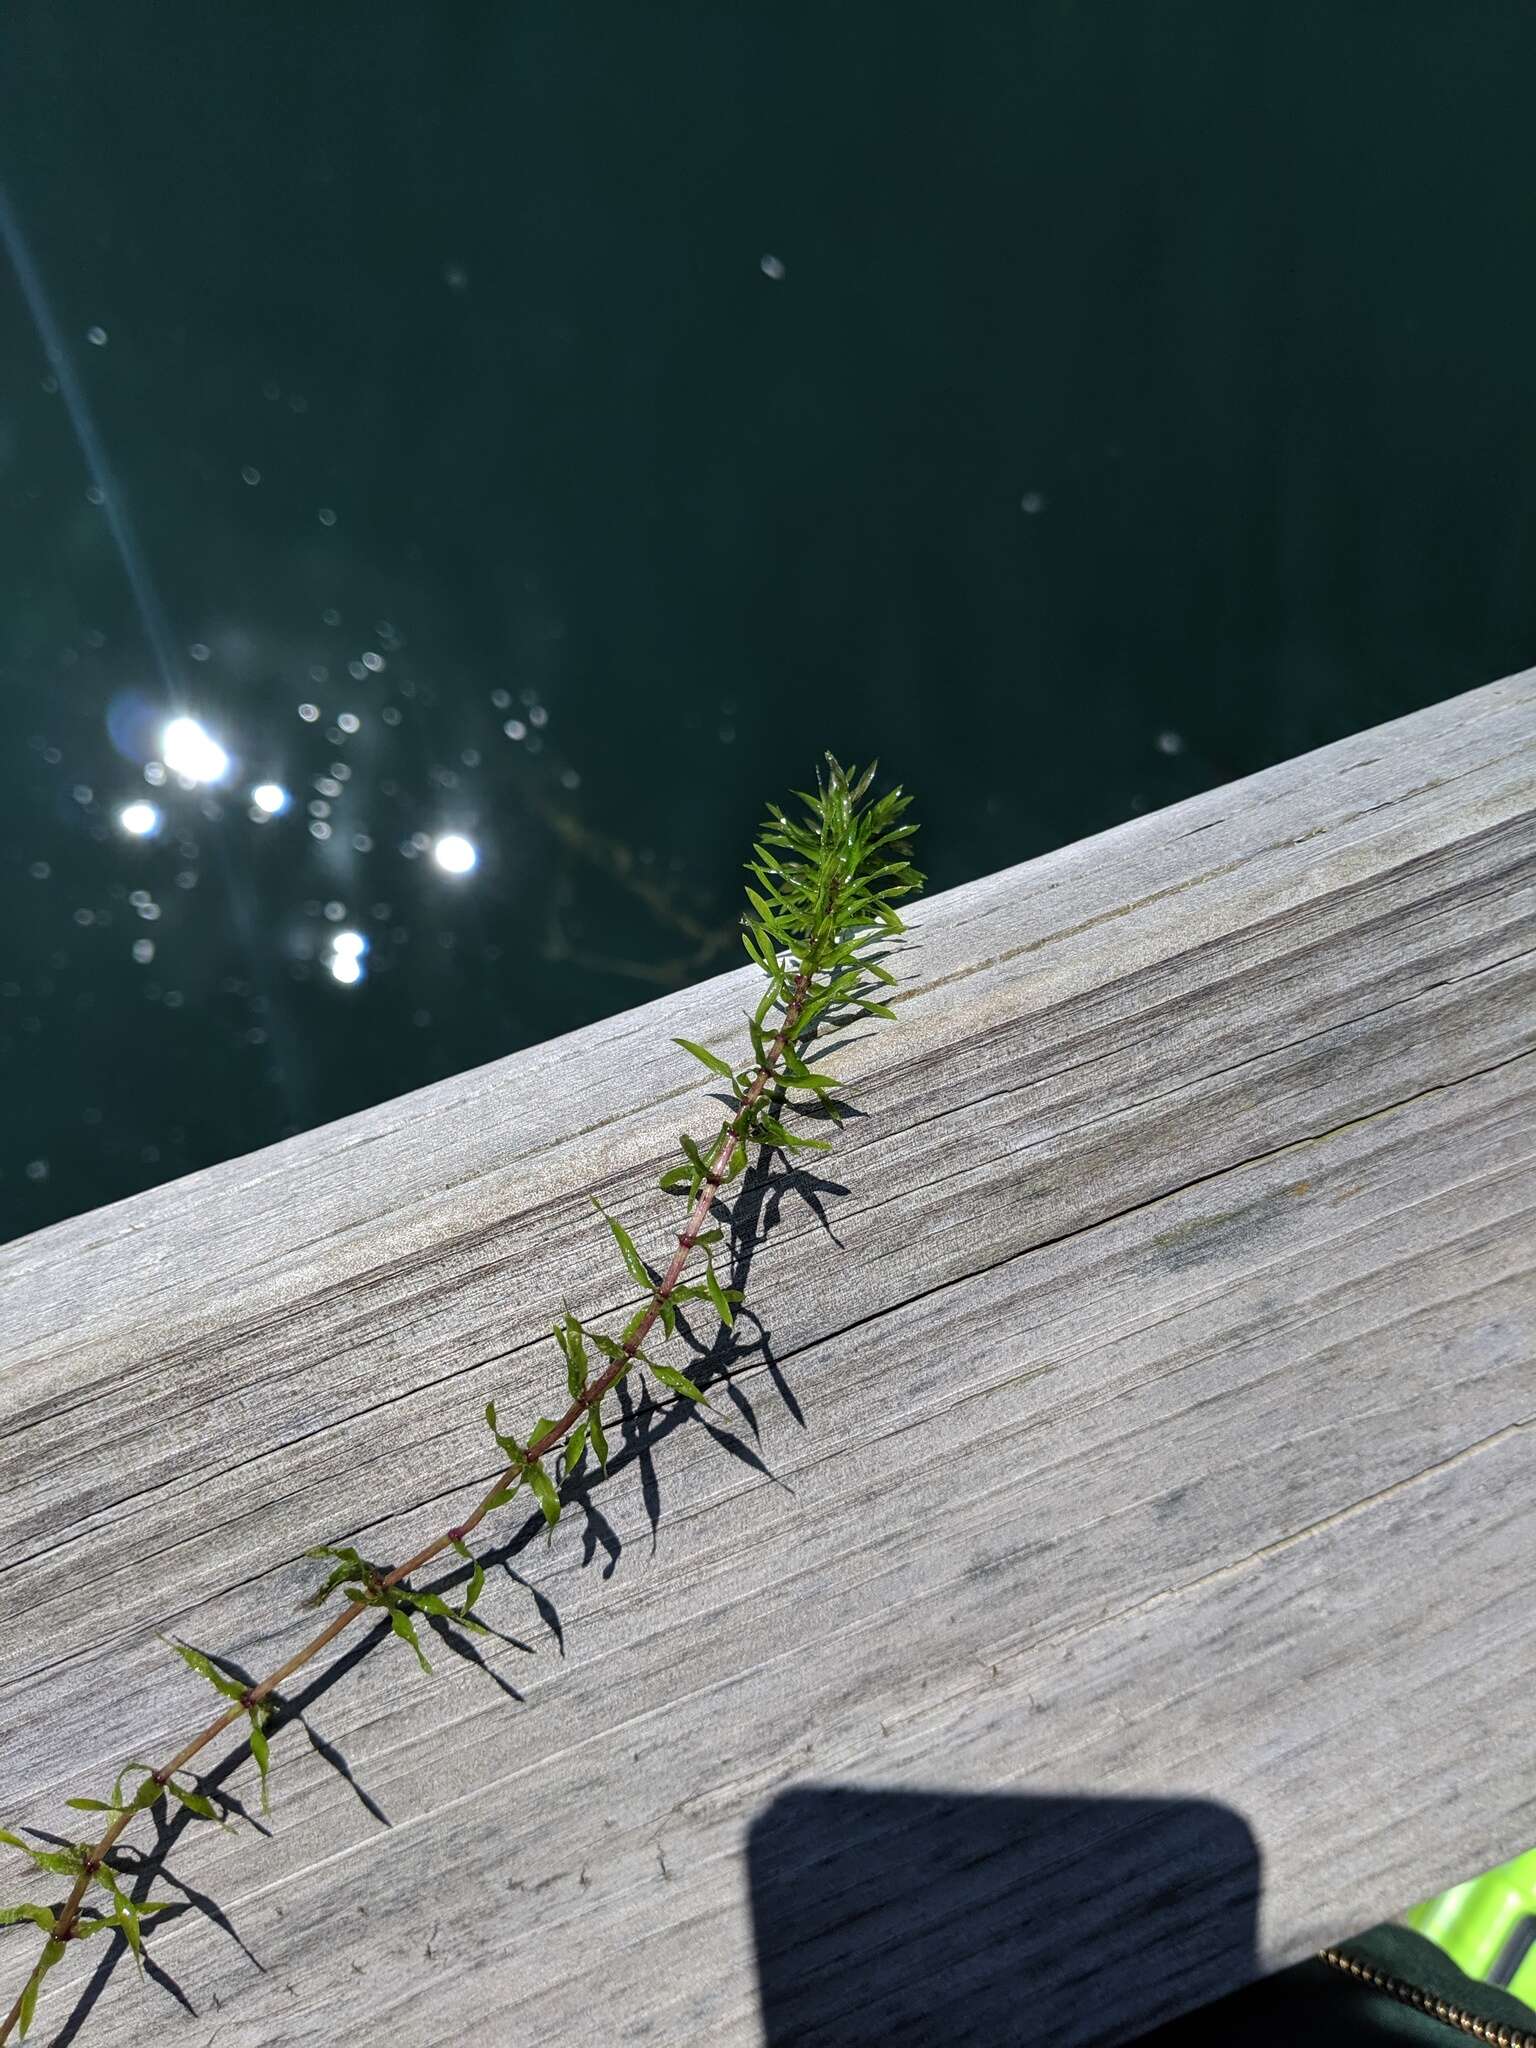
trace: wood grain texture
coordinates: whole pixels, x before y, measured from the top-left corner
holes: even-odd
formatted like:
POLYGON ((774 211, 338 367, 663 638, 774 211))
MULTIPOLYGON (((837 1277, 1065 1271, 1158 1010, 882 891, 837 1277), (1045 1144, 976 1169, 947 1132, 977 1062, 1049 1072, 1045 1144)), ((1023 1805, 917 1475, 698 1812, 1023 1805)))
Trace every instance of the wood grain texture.
MULTIPOLYGON (((419 1676, 403 1647, 362 1632, 290 1693, 297 1721, 276 1738, 271 1832, 179 1829, 155 1893, 218 1903, 160 1926, 149 1986, 95 1942, 54 1973, 33 2039, 252 2048, 281 2043, 1116 2041, 1536 1842, 1536 674, 1511 679, 938 898, 915 911, 894 1024, 847 1033, 832 1061, 861 1113, 811 1170, 755 1174, 735 1207, 736 1270, 754 1314, 712 1350, 714 1411, 641 1408, 610 1478, 572 1505, 552 1544, 508 1514, 482 1610, 507 1637, 419 1676)), ((531 1421, 561 1382, 547 1324, 562 1302, 619 1318, 633 1302, 587 1197, 596 1190, 658 1251, 672 1212, 653 1180, 678 1126, 709 1114, 673 1034, 734 1045, 753 977, 744 970, 0 1250, 0 1821, 72 1834, 63 1800, 188 1737, 211 1698, 154 1637, 165 1629, 262 1673, 303 1640, 308 1545, 343 1538, 393 1560, 454 1519, 489 1472, 483 1402, 531 1421)), ((253 1766, 233 1750, 213 1775, 255 1814, 253 1766)), ((5 2000, 33 1954, 29 1935, 0 1933, 5 2000)))

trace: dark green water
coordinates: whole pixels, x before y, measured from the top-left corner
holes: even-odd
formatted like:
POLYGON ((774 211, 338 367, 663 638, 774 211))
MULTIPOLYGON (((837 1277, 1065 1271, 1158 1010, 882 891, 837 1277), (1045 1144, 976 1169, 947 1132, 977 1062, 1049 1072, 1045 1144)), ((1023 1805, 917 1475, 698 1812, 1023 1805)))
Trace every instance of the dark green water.
POLYGON ((30 1229, 509 1051, 733 962, 736 863, 764 798, 806 778, 819 748, 882 759, 918 792, 934 884, 955 883, 1519 667, 1534 659, 1536 8, 1469 4, 806 6, 77 4, 7 10, 0 167, 34 305, 8 279, 0 326, 0 1236, 30 1229), (222 782, 146 784, 174 715, 196 717, 231 760, 222 782), (366 938, 362 979, 345 986, 329 967, 338 931, 366 938), (475 842, 479 866, 450 877, 430 849, 447 832, 475 842), (159 807, 159 836, 134 840, 118 819, 135 798, 159 807), (293 793, 284 816, 251 817, 256 782, 293 793))

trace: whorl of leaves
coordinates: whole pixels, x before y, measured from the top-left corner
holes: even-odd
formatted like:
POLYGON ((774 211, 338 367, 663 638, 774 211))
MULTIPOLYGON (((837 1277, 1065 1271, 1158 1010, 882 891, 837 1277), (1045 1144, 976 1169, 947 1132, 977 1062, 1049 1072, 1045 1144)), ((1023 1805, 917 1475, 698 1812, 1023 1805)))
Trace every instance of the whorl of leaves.
POLYGON ((809 1034, 855 1014, 890 1019, 894 1013, 874 992, 895 979, 876 949, 905 928, 894 904, 921 887, 923 878, 909 859, 914 826, 903 817, 911 801, 898 789, 868 803, 874 765, 855 778, 829 755, 815 792, 797 792, 806 814, 797 820, 773 804, 753 846, 742 944, 767 978, 759 1003, 746 1018, 754 1062, 739 1070, 709 1048, 681 1037, 675 1041, 728 1086, 736 1110, 707 1141, 680 1135, 681 1162, 662 1172, 661 1187, 696 1200, 711 1178, 709 1161, 730 1141, 720 1185, 744 1171, 749 1143, 763 1144, 787 1152, 830 1149, 828 1140, 788 1129, 768 1099, 801 1091, 834 1123, 840 1123, 834 1076, 810 1069, 803 1055, 809 1034), (754 1088, 776 1043, 772 1091, 754 1088))
POLYGON ((541 1417, 522 1435, 502 1425, 495 1401, 484 1412, 502 1468, 467 1519, 401 1566, 385 1569, 346 1544, 321 1545, 306 1553, 331 1567, 303 1605, 321 1607, 339 1593, 347 1607, 269 1678, 252 1685, 230 1675, 204 1651, 170 1640, 169 1647, 231 1705, 159 1771, 137 1762, 123 1766, 109 1798, 76 1797, 70 1807, 113 1816, 99 1842, 46 1850, 3 1828, 0 1841, 25 1854, 39 1871, 70 1882, 62 1904, 25 1903, 0 1910, 0 1926, 31 1923, 45 1936, 41 1953, 0 2028, 0 2043, 29 2029, 42 1981, 74 1941, 112 1930, 141 1958, 141 1925, 171 1902, 131 1899, 108 1858, 134 1816, 165 1799, 193 1817, 223 1824, 210 1798, 185 1778, 184 1764, 241 1713, 267 1811, 273 1689, 362 1613, 376 1610, 430 1674, 417 1623, 423 1617, 440 1629, 485 1630, 475 1610, 486 1574, 465 1539, 489 1513, 511 1503, 526 1487, 552 1536, 567 1483, 580 1476, 588 1450, 605 1473, 611 1452, 601 1406, 637 1365, 661 1388, 693 1403, 706 1398, 694 1379, 641 1348, 658 1321, 664 1343, 685 1326, 681 1311, 707 1308, 729 1329, 742 1294, 723 1282, 715 1260, 724 1232, 703 1224, 720 1191, 745 1172, 751 1145, 788 1152, 829 1149, 828 1139, 782 1121, 790 1104, 825 1125, 841 1123, 837 1078, 806 1063, 808 1039, 855 1017, 892 1018, 876 991, 895 980, 879 949, 904 929, 894 904, 919 889, 923 879, 909 859, 914 828, 904 817, 910 800, 898 789, 870 801, 874 766, 855 776, 830 756, 814 792, 798 792, 805 813, 796 819, 772 805, 753 846, 742 943, 767 982, 746 1024, 753 1058, 739 1067, 708 1046, 681 1037, 675 1041, 718 1081, 724 1114, 709 1137, 679 1136, 680 1159, 659 1175, 663 1192, 685 1195, 692 1207, 664 1271, 648 1266, 626 1226, 592 1197, 619 1256, 625 1284, 642 1296, 616 1336, 566 1310, 552 1330, 564 1364, 568 1406, 559 1418, 541 1417), (460 1605, 408 1583, 411 1572, 450 1549, 470 1567, 460 1605), (99 1888, 110 1905, 90 1911, 85 1901, 99 1888), (682 1277, 696 1253, 704 1262, 682 1277))

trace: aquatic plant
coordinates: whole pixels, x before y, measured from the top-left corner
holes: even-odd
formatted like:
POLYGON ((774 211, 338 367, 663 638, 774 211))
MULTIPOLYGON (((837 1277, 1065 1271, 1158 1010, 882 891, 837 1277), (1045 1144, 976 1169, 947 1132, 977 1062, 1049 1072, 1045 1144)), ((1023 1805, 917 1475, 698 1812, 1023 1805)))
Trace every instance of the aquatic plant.
POLYGON ((226 1824, 187 1766, 220 1737, 240 1725, 260 1776, 262 1807, 267 1810, 270 1751, 267 1731, 280 1687, 365 1614, 377 1612, 430 1672, 416 1624, 422 1616, 474 1631, 485 1574, 468 1541, 488 1516, 527 1491, 552 1530, 560 1519, 563 1489, 589 1456, 606 1472, 612 1421, 604 1422, 603 1403, 637 1367, 670 1394, 692 1402, 706 1398, 692 1378, 644 1349, 659 1322, 663 1344, 676 1335, 680 1309, 708 1309, 729 1329, 742 1293, 722 1281, 715 1259, 724 1231, 708 1219, 722 1191, 746 1170, 750 1146, 788 1153, 829 1148, 814 1122, 840 1122, 836 1079, 806 1063, 812 1038, 852 1016, 892 1017, 874 991, 894 978, 879 956, 880 945, 905 929, 894 905, 922 885, 909 856, 914 827, 903 818, 910 800, 897 789, 871 800, 872 767, 857 777, 831 758, 797 818, 771 805, 750 860, 743 942, 767 983, 747 1023, 752 1058, 741 1066, 686 1038, 673 1041, 707 1070, 729 1106, 712 1135, 679 1137, 679 1160, 660 1173, 660 1189, 686 1200, 686 1217, 658 1279, 624 1224, 595 1200, 629 1278, 647 1297, 615 1338, 566 1310, 552 1330, 564 1365, 567 1406, 520 1431, 505 1424, 492 1401, 484 1418, 505 1462, 467 1517, 393 1567, 376 1564, 349 1545, 320 1546, 307 1554, 330 1566, 306 1605, 341 1604, 324 1627, 258 1683, 231 1677, 206 1651, 179 1641, 167 1646, 228 1703, 164 1764, 125 1763, 108 1798, 72 1797, 72 1809, 112 1816, 96 1839, 46 1849, 5 1828, 0 1837, 45 1875, 69 1880, 62 1900, 0 1908, 0 1924, 32 1924, 44 1943, 0 2029, 0 2043, 29 2029, 42 1983, 73 1941, 120 1933, 142 1969, 143 1923, 168 1909, 169 1901, 133 1898, 123 1881, 154 1870, 154 1857, 140 1858, 127 1873, 111 1858, 136 1816, 164 1802, 206 1822, 226 1824), (413 1576, 450 1551, 470 1566, 460 1604, 411 1583, 413 1576), (793 1129, 783 1121, 795 1094, 814 1121, 793 1129))

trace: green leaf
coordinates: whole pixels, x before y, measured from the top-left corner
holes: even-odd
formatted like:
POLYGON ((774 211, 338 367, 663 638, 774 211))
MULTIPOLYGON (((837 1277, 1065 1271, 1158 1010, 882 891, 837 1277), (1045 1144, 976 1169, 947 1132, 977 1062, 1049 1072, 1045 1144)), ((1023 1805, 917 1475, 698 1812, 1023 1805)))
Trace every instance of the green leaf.
POLYGON ((471 1572, 463 1603, 463 1613, 466 1617, 476 1604, 483 1590, 485 1579, 484 1569, 478 1557, 471 1553, 466 1543, 460 1538, 455 1538, 452 1545, 456 1553, 471 1564, 471 1572))
POLYGON ((731 1305, 722 1288, 711 1259, 708 1264, 706 1284, 710 1300, 725 1327, 729 1328, 733 1327, 733 1313, 731 1305))
POLYGON ((656 1184, 664 1195, 675 1195, 692 1183, 693 1177, 686 1166, 669 1166, 656 1184))
POLYGON ((555 1333, 566 1356, 568 1390, 573 1399, 578 1397, 585 1387, 588 1374, 588 1361, 582 1325, 574 1315, 568 1314, 563 1326, 557 1324, 555 1333))
POLYGON ((760 929, 774 936, 786 936, 784 921, 780 912, 749 886, 744 893, 757 916, 760 929))
POLYGON ((867 1015, 893 1022, 897 1021, 895 1012, 886 1004, 868 999, 863 999, 860 1005, 867 1015))
POLYGON ((831 1006, 834 1000, 832 991, 819 991, 807 997, 800 1014, 800 1026, 802 1030, 809 1029, 831 1006))
POLYGON ((677 1037, 673 1041, 698 1060, 713 1073, 729 1081, 733 1079, 733 1069, 726 1061, 703 1046, 685 1038, 677 1037))
POLYGON ((430 1674, 432 1667, 423 1650, 410 1615, 397 1606, 392 1606, 388 1609, 391 1626, 395 1634, 411 1646, 423 1671, 430 1674))
POLYGON ((647 1358, 645 1363, 652 1374, 662 1385, 677 1393, 706 1406, 710 1405, 700 1389, 682 1373, 671 1367, 659 1364, 647 1358))
POLYGON ((164 1789, 184 1807, 196 1816, 224 1826, 217 1811, 207 1796, 199 1792, 186 1789, 171 1778, 164 1789))
POLYGON ((755 1134, 764 1141, 787 1150, 817 1149, 831 1150, 829 1141, 802 1138, 790 1132, 774 1118, 765 1113, 760 1113, 757 1119, 755 1134))
POLYGON ((538 1464, 532 1464, 528 1469, 529 1481, 549 1526, 553 1527, 559 1519, 560 1509, 559 1498, 547 1472, 538 1464))
POLYGON ((694 1240, 697 1245, 707 1247, 712 1246, 720 1242, 724 1235, 723 1229, 717 1227, 700 1232, 694 1240))
POLYGON ((151 1771, 137 1789, 131 1804, 131 1811, 146 1810, 151 1807, 163 1796, 166 1789, 151 1771))
POLYGON ((652 1285, 650 1277, 629 1233, 617 1219, 609 1216, 600 1201, 594 1196, 590 1199, 603 1217, 619 1248, 628 1272, 638 1285, 648 1288, 652 1285))
POLYGON ((123 1934, 132 1952, 142 1979, 142 1941, 140 1926, 141 1921, 169 1909, 174 1901, 146 1901, 139 1903, 132 1900, 118 1888, 113 1886, 114 1912, 110 1917, 99 1918, 82 1931, 85 1937, 112 1926, 123 1934))
POLYGON ((367 1584, 372 1568, 353 1548, 322 1546, 309 1550, 306 1555, 319 1559, 330 1557, 340 1559, 322 1585, 304 1599, 303 1606, 312 1608, 322 1605, 332 1592, 342 1585, 359 1582, 367 1584))
POLYGON ((56 1920, 51 1908, 35 1904, 21 1904, 13 1907, 0 1908, 0 1925, 10 1925, 31 1922, 50 1935, 56 1920))
POLYGON ((747 1163, 747 1155, 745 1143, 738 1141, 732 1152, 725 1177, 726 1182, 732 1181, 745 1170, 747 1163))
POLYGON ((486 1403, 485 1414, 486 1423, 496 1441, 514 1465, 521 1469, 524 1462, 524 1453, 516 1438, 500 1431, 497 1425, 497 1413, 495 1401, 486 1403))
POLYGON ((268 1739, 257 1716, 257 1710, 252 1710, 248 1741, 260 1775, 260 1795, 261 1811, 265 1814, 270 1813, 269 1790, 270 1754, 268 1739))
POLYGON ((43 1977, 65 1955, 65 1943, 50 1936, 45 1944, 38 1961, 21 1994, 18 2008, 19 2036, 24 2039, 34 2016, 37 1998, 43 1977))
POLYGON ((205 1654, 190 1646, 162 1636, 161 1640, 165 1642, 196 1672, 202 1676, 224 1696, 243 1703, 247 1687, 218 1670, 205 1654))
POLYGON ((65 1802, 69 1807, 83 1811, 121 1812, 121 1806, 112 1802, 85 1797, 71 1797, 65 1802))
POLYGON ((515 1497, 520 1488, 520 1480, 509 1486, 499 1486, 481 1504, 488 1512, 492 1510, 509 1504, 515 1497))
POLYGON ((56 1875, 76 1876, 79 1872, 84 1851, 77 1847, 66 1850, 41 1850, 10 1830, 0 1829, 0 1840, 20 1850, 30 1858, 37 1867, 56 1875))
POLYGON ((602 1425, 598 1406, 594 1405, 588 1412, 588 1422, 591 1444, 602 1470, 606 1475, 608 1464, 608 1446, 606 1436, 602 1425))
POLYGON ((139 1916, 128 1901, 120 1898, 114 1919, 119 1929, 124 1935, 133 1954, 136 1966, 142 1980, 142 1938, 139 1925, 139 1916))
POLYGON ((441 1596, 429 1591, 419 1591, 406 1587, 400 1587, 395 1590, 395 1598, 418 1611, 455 1623, 472 1631, 490 1633, 485 1624, 464 1608, 456 1607, 441 1596))
POLYGON ((564 1473, 567 1478, 576 1470, 580 1463, 585 1449, 589 1423, 586 1416, 577 1423, 564 1447, 564 1473))

